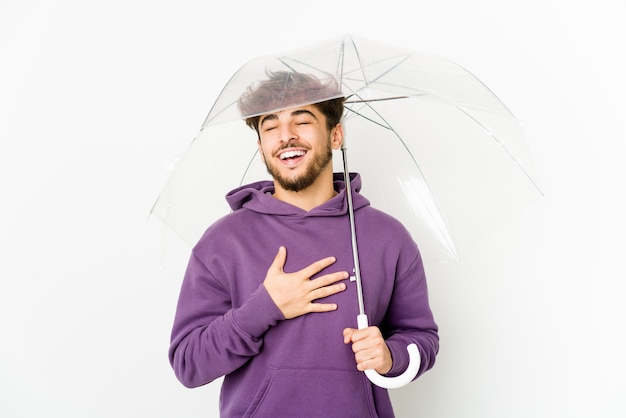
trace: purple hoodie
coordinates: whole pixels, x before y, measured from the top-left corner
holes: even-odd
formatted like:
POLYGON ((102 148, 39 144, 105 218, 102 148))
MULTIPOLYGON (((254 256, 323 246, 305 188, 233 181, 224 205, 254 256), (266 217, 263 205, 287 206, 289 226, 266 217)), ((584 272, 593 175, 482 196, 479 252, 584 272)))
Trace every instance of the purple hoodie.
MULTIPOLYGON (((354 271, 344 182, 341 175, 335 175, 335 188, 340 194, 308 212, 272 197, 273 181, 260 182, 238 188, 227 194, 227 200, 234 211, 212 225, 193 249, 183 282, 172 332, 170 360, 177 377, 186 387, 198 387, 225 375, 220 398, 221 417, 394 417, 388 391, 370 383, 364 373, 358 371, 351 346, 343 343, 342 330, 347 327, 357 328, 358 303, 355 282, 346 279, 347 289, 323 301, 339 305, 337 311, 309 314, 286 321, 261 283, 281 244, 287 248, 286 272, 296 271, 324 257, 335 256, 337 261, 319 274, 337 271, 354 271)), ((365 309, 370 324, 380 328, 392 354, 393 364, 390 376, 401 374, 408 365, 407 344, 417 343, 421 358, 420 375, 433 366, 439 346, 438 329, 429 306, 427 287, 421 258, 416 245, 406 230, 397 220, 370 206, 368 200, 359 194, 360 175, 351 174, 365 309)))

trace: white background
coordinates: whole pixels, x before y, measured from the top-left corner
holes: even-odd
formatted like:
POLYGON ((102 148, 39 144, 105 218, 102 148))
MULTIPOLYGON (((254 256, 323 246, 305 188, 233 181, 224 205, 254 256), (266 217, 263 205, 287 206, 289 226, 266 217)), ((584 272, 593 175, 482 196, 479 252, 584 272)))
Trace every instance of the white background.
POLYGON ((624 318, 625 192, 624 32, 617 1, 586 2, 551 0, 518 2, 495 0, 389 1, 248 1, 236 2, 133 0, 86 1, 0 0, 0 417, 216 417, 219 381, 191 391, 177 383, 167 359, 169 334, 188 249, 172 235, 162 234, 160 222, 147 215, 167 176, 167 165, 184 150, 199 128, 214 99, 233 72, 250 58, 327 40, 346 33, 441 55, 460 63, 489 86, 520 119, 536 162, 545 196, 502 227, 477 238, 460 263, 428 267, 432 304, 441 329, 441 350, 436 367, 412 385, 392 391, 398 417, 626 417, 624 318))

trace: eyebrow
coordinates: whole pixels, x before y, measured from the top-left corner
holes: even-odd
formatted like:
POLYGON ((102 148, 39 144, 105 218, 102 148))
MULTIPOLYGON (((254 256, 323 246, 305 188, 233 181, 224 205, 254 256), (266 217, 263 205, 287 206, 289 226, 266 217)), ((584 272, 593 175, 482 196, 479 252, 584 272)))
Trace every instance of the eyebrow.
MULTIPOLYGON (((292 117, 298 116, 303 114, 307 114, 317 120, 318 119, 315 115, 314 113, 309 110, 305 109, 298 109, 293 111, 292 111, 290 115, 292 117)), ((273 114, 269 114, 262 118, 259 127, 262 127, 265 122, 266 121, 279 119, 276 113, 271 113, 273 114)))

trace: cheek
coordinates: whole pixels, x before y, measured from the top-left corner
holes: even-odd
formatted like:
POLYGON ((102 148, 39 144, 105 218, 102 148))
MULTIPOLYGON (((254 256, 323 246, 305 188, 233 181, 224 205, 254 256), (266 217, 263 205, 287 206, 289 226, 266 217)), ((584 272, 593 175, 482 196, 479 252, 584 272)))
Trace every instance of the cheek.
POLYGON ((258 143, 257 141, 258 153, 262 162, 265 163, 265 158, 263 150, 259 141, 258 143))

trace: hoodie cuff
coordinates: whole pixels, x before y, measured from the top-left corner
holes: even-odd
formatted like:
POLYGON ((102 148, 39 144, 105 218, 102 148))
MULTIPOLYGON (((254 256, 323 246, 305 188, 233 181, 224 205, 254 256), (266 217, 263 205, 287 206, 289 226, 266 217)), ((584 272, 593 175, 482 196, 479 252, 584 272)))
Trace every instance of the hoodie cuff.
POLYGON ((276 305, 263 285, 261 285, 242 306, 232 311, 233 320, 238 327, 245 333, 254 338, 259 338, 271 327, 275 325, 280 321, 285 319, 283 314, 276 305))
POLYGON ((407 349, 407 343, 403 341, 399 340, 386 340, 386 343, 391 353, 393 362, 391 370, 384 376, 394 377, 402 374, 408 368, 409 364, 409 355, 407 349))

